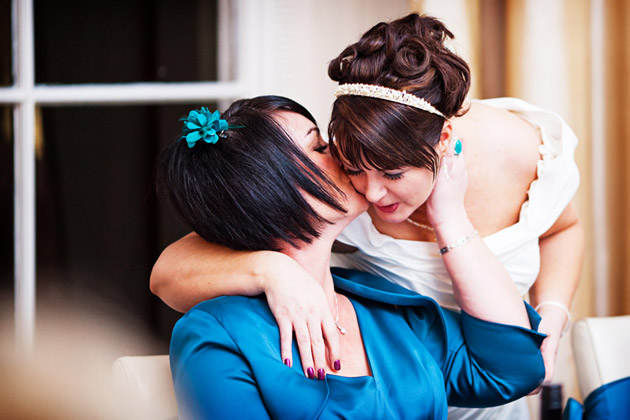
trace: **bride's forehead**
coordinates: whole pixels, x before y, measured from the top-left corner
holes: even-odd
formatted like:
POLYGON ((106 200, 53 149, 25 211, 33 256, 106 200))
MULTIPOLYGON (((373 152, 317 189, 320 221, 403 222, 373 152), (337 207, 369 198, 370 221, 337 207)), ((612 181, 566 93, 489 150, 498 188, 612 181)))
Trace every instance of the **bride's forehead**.
POLYGON ((339 162, 346 167, 350 168, 359 169, 368 171, 373 170, 382 170, 382 168, 379 168, 369 162, 365 155, 362 151, 354 151, 354 153, 348 153, 347 149, 345 152, 349 154, 344 156, 344 151, 339 150, 336 157, 339 162))

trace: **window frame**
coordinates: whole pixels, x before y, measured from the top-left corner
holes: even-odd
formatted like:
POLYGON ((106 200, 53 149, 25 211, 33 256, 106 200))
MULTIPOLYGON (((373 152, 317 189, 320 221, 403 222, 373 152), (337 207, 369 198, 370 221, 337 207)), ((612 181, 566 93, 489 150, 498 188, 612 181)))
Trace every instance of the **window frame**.
POLYGON ((13 86, 0 87, 0 105, 10 105, 13 111, 14 177, 14 267, 15 337, 18 350, 23 353, 32 353, 34 345, 36 312, 36 213, 35 130, 36 106, 152 104, 170 104, 209 101, 227 102, 236 98, 251 95, 261 84, 261 73, 256 71, 256 64, 261 62, 264 53, 261 47, 260 22, 264 3, 256 0, 218 0, 218 66, 219 82, 148 83, 49 85, 35 84, 33 0, 12 0, 12 46, 13 86), (234 68, 234 80, 228 80, 232 64, 234 68))

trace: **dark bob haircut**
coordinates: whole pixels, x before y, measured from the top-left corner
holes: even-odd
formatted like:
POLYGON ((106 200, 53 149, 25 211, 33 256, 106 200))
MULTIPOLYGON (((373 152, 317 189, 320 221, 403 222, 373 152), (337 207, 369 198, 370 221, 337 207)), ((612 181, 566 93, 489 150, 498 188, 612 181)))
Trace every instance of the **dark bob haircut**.
POLYGON ((238 250, 279 250, 285 243, 298 248, 300 242, 309 243, 318 236, 323 225, 330 222, 319 215, 308 203, 303 194, 305 193, 339 211, 346 212, 339 200, 343 194, 321 170, 304 153, 274 118, 278 112, 288 111, 300 114, 315 123, 313 116, 302 106, 287 98, 276 96, 263 96, 235 101, 221 117, 231 126, 242 126, 225 131, 226 138, 220 138, 216 144, 208 144, 200 141, 190 149, 185 140, 174 142, 162 152, 158 168, 158 185, 164 185, 172 205, 181 218, 197 233, 208 241, 238 250))
MULTIPOLYGON (((406 91, 426 100, 439 110, 448 118, 465 113, 462 106, 470 86, 470 71, 466 62, 448 49, 443 43, 454 36, 438 19, 428 16, 420 16, 414 13, 389 23, 379 23, 364 34, 358 42, 349 46, 329 64, 328 72, 331 79, 341 84, 350 83, 373 84, 406 91)), ((328 130, 332 155, 338 159, 345 160, 355 167, 370 167, 380 170, 396 169, 406 166, 426 168, 436 174, 439 167, 439 157, 435 151, 445 118, 412 107, 381 99, 357 96, 340 96, 334 103, 328 130)))

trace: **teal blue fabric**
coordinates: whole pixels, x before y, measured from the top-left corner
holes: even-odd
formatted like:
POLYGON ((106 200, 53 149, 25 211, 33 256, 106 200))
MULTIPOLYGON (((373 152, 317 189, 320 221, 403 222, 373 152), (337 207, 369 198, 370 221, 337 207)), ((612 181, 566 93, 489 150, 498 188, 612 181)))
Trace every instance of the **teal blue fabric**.
POLYGON ((334 269, 335 287, 350 299, 357 315, 372 376, 346 377, 328 374, 324 381, 310 380, 304 376, 295 341, 293 347, 293 368, 287 367, 281 362, 278 327, 264 297, 223 297, 200 303, 179 320, 173 331, 170 353, 172 374, 181 417, 185 419, 265 419, 337 419, 341 418, 400 419, 446 419, 448 404, 475 407, 498 405, 517 399, 537 387, 544 377, 544 366, 539 348, 545 335, 536 332, 540 319, 537 313, 526 304, 533 330, 483 321, 466 314, 441 309, 436 302, 373 275, 352 270, 334 269))
POLYGON ((562 414, 562 420, 579 420, 583 419, 583 414, 584 410, 582 404, 573 398, 569 398, 565 407, 562 414))
POLYGON ((630 420, 630 376, 622 379, 603 385, 590 393, 584 402, 584 406, 574 399, 570 398, 563 413, 563 420, 630 420))

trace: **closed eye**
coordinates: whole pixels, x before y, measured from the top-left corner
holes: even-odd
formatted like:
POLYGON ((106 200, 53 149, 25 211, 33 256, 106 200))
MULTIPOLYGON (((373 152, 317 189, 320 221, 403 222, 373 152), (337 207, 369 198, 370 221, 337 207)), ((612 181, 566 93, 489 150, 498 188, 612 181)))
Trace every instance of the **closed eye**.
POLYGON ((324 153, 328 148, 328 144, 323 144, 323 145, 316 147, 314 150, 319 153, 324 153))
POLYGON ((397 180, 402 178, 404 174, 404 172, 399 172, 401 173, 393 173, 395 174, 387 173, 383 173, 383 175, 386 179, 391 180, 397 180))
POLYGON ((349 176, 357 176, 362 174, 364 172, 361 170, 355 170, 344 167, 344 172, 349 176))

